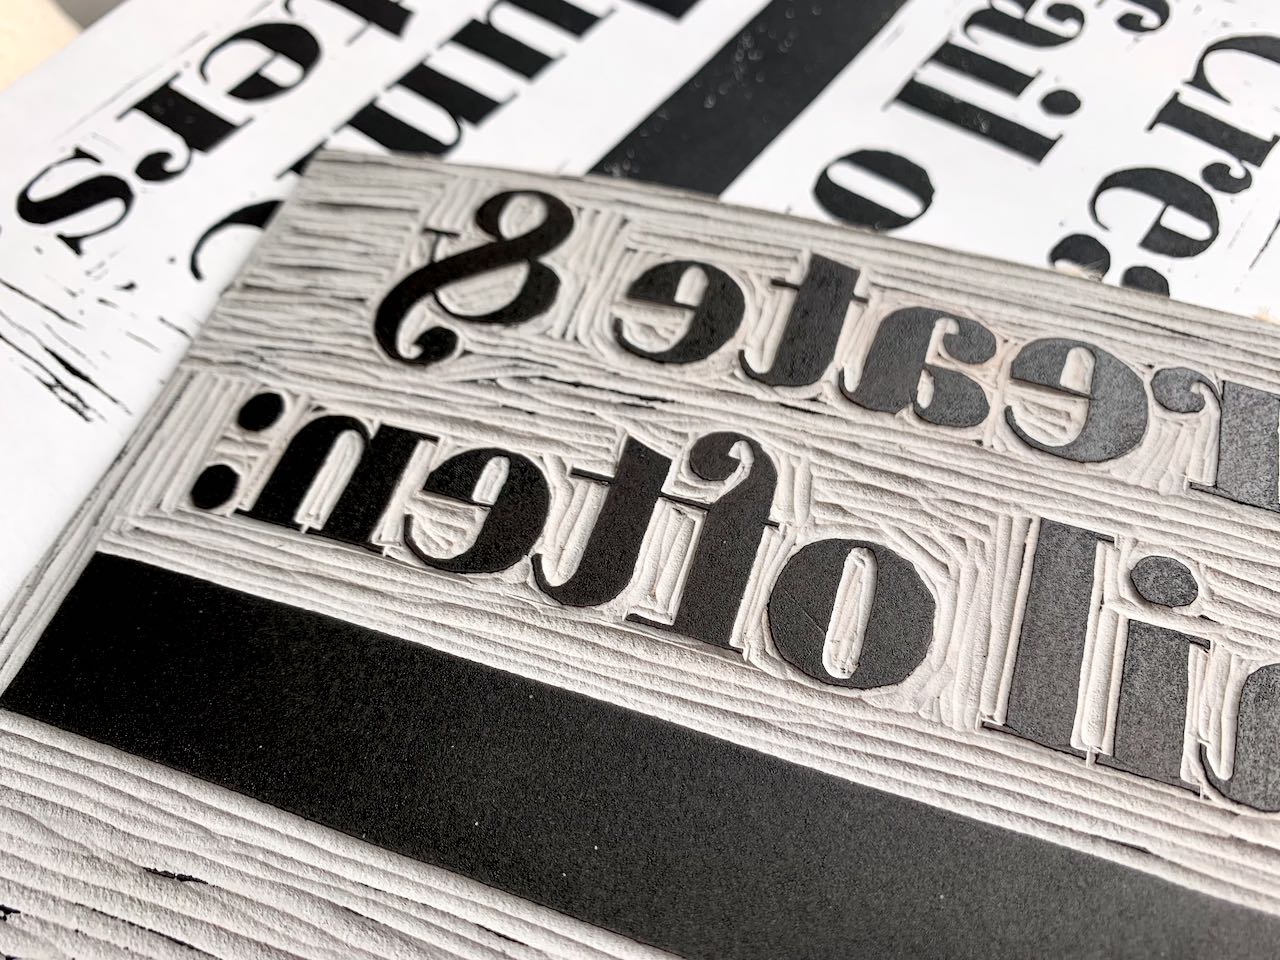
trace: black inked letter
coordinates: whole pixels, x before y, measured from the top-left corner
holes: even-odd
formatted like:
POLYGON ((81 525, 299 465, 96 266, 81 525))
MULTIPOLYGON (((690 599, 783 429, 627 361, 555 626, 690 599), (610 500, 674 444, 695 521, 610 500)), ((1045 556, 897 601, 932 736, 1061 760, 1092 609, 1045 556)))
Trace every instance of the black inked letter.
POLYGON ((1097 544, 1112 542, 1112 537, 1049 520, 1041 520, 1010 687, 1004 724, 997 728, 1019 737, 1064 752, 1083 755, 1071 745, 1093 591, 1097 544))
POLYGON ((475 487, 488 464, 496 458, 507 462, 507 476, 492 505, 487 505, 487 514, 471 547, 454 557, 438 558, 426 554, 412 538, 412 517, 406 517, 404 523, 405 546, 426 565, 436 569, 465 574, 490 573, 506 570, 526 555, 540 535, 549 510, 550 495, 546 479, 534 463, 524 456, 495 447, 464 452, 447 460, 429 474, 421 491, 473 506, 481 506, 474 498, 475 487))
POLYGON ((1012 380, 1044 387, 1089 402, 1084 420, 1073 440, 1056 446, 1035 439, 1018 425, 1012 406, 1005 408, 1005 421, 1020 440, 1035 449, 1077 462, 1102 462, 1127 454, 1139 444, 1145 435, 1148 423, 1148 405, 1145 387, 1138 375, 1110 353, 1086 342, 1057 338, 1032 341, 1024 347, 1013 360, 1010 371, 1012 380), (1063 386, 1062 377, 1071 350, 1086 350, 1092 358, 1093 368, 1087 391, 1063 386))
POLYGON ((134 194, 128 183, 119 177, 101 174, 82 180, 52 196, 41 199, 32 199, 31 192, 38 182, 58 166, 81 160, 89 160, 96 164, 101 163, 99 158, 77 147, 70 156, 51 164, 38 173, 23 189, 17 198, 16 212, 25 222, 42 226, 72 217, 111 202, 120 202, 121 209, 118 217, 104 226, 86 233, 74 234, 68 232, 56 234, 57 238, 77 255, 81 255, 84 241, 111 230, 125 219, 133 203, 134 194))
POLYGON ((1246 505, 1279 513, 1278 472, 1280 468, 1280 396, 1228 380, 1223 384, 1220 400, 1217 470, 1214 485, 1191 483, 1193 489, 1246 505))
POLYGON ((706 359, 728 341, 737 330, 744 314, 745 304, 743 293, 733 278, 716 267, 696 261, 673 261, 655 265, 647 270, 631 284, 627 291, 627 298, 641 302, 669 307, 680 307, 693 310, 688 329, 678 341, 666 349, 649 351, 626 339, 622 318, 614 317, 613 334, 620 346, 634 355, 660 363, 684 364, 706 359), (681 280, 689 270, 697 270, 706 277, 706 289, 697 304, 682 303, 676 297, 681 280))
POLYGON ((574 574, 562 584, 552 585, 546 580, 541 554, 532 558, 534 576, 539 588, 558 603, 569 606, 594 606, 616 598, 626 587, 632 578, 644 537, 670 471, 671 460, 628 436, 614 477, 601 477, 574 470, 571 475, 608 483, 608 491, 574 574))
POLYGON ((382 426, 372 436, 361 421, 349 416, 328 415, 314 420, 302 427, 292 438, 251 508, 237 512, 254 520, 297 530, 302 528, 295 515, 342 436, 354 436, 362 446, 360 458, 338 501, 322 527, 308 532, 329 539, 377 550, 371 538, 387 507, 387 502, 419 442, 436 438, 399 428, 382 426))
POLYGON ((764 372, 753 369, 740 351, 739 359, 744 372, 753 379, 772 386, 807 386, 813 384, 826 372, 832 361, 859 275, 859 270, 814 253, 804 279, 798 287, 785 281, 775 280, 774 285, 793 289, 797 292, 771 366, 764 372))
POLYGON ((704 506, 705 513, 674 621, 669 626, 631 613, 626 619, 667 630, 720 647, 729 648, 734 626, 772 505, 777 475, 774 464, 757 442, 737 433, 720 432, 697 439, 688 457, 692 473, 706 481, 726 481, 737 471, 741 461, 731 452, 739 443, 749 447, 751 460, 749 474, 714 503, 704 506))
MULTIPOLYGON (((1193 646, 1208 649, 1210 643, 1202 638, 1133 619, 1128 625, 1112 756, 1098 755, 1097 764, 1192 790, 1197 786, 1181 779, 1189 684, 1188 649, 1193 646)), ((1146 601, 1165 607, 1183 607, 1194 601, 1199 592, 1194 576, 1184 564, 1165 556, 1147 556, 1137 563, 1130 574, 1135 589, 1146 601)))
POLYGON ((556 272, 536 259, 557 248, 573 230, 574 215, 561 200, 540 191, 508 191, 489 198, 477 211, 476 224, 495 241, 420 266, 398 281, 377 306, 374 328, 378 344, 387 356, 410 365, 428 365, 449 356, 457 345, 457 334, 445 327, 430 327, 413 341, 420 351, 411 357, 403 352, 399 343, 401 326, 407 315, 420 301, 453 282, 515 264, 525 264, 528 273, 517 295, 509 303, 482 315, 460 315, 439 304, 442 310, 458 320, 507 325, 522 323, 549 310, 559 290, 560 280, 556 272), (503 236, 499 220, 508 203, 518 196, 536 197, 546 213, 540 225, 511 239, 503 236))
POLYGON ((831 685, 857 689, 872 689, 901 683, 923 662, 932 638, 935 601, 911 563, 884 546, 865 541, 829 539, 806 545, 789 559, 772 591, 767 607, 771 636, 783 659, 810 677, 831 685), (854 549, 866 549, 875 560, 874 593, 856 668, 848 678, 835 677, 827 669, 823 657, 826 638, 846 559, 854 549))
POLYGON ((980 364, 993 356, 996 346, 995 337, 979 322, 931 308, 911 307, 894 311, 882 320, 865 360, 857 387, 851 391, 842 381, 840 390, 846 398, 864 409, 896 414, 910 404, 920 419, 937 425, 955 427, 971 427, 980 424, 989 413, 989 403, 982 387, 961 373, 926 362, 937 321, 944 320, 957 324, 957 330, 943 335, 942 345, 954 360, 968 364, 980 364), (917 399, 921 375, 927 373, 933 382, 933 395, 928 406, 921 406, 917 399))
POLYGON ((1201 761, 1208 782, 1223 796, 1233 801, 1263 812, 1280 812, 1280 664, 1270 664, 1257 670, 1246 679, 1241 694, 1237 717, 1234 769, 1230 779, 1222 779, 1217 776, 1201 747, 1201 761))

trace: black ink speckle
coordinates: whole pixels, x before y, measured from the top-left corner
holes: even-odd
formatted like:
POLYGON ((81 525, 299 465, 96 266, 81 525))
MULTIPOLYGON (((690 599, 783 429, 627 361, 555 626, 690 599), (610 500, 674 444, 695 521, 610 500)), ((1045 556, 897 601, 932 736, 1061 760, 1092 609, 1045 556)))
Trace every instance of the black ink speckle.
POLYGON ((233 468, 226 464, 216 464, 206 468, 197 479, 191 490, 191 501, 198 509, 209 510, 216 509, 229 501, 234 494, 238 485, 239 476, 233 468))
POLYGON ((184 883, 194 883, 207 885, 207 881, 201 879, 191 875, 164 870, 156 868, 146 867, 144 872, 160 877, 184 883))
POLYGON ((246 431, 257 432, 267 429, 278 421, 284 410, 284 400, 278 393, 266 392, 255 395, 241 407, 237 420, 238 425, 246 431))

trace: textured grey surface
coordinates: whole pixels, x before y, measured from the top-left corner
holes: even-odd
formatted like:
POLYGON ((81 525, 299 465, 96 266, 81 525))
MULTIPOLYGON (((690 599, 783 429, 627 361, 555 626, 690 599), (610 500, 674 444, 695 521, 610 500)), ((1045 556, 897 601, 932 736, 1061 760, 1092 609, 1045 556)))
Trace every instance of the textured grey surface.
MULTIPOLYGON (((1202 587, 1188 613, 1213 650, 1194 661, 1186 750, 1188 783, 1204 782, 1199 750, 1225 775, 1235 734, 1231 688, 1257 667, 1280 660, 1279 515, 1189 490, 1187 481, 1213 478, 1216 418, 1155 409, 1141 449, 1103 464, 1079 464, 1022 444, 998 414, 1008 404, 1038 437, 1078 433, 1083 411, 1003 376, 1024 343, 1070 332, 1143 371, 1177 365, 1280 393, 1280 337, 1274 327, 1051 274, 619 182, 565 180, 393 158, 321 155, 130 444, 20 604, 0 623, 0 685, 11 679, 94 549, 350 622, 875 789, 1128 866, 1236 904, 1280 914, 1280 822, 1213 796, 1111 770, 988 728, 1002 721, 1036 516, 1085 527, 1112 537, 1072 745, 1095 756, 1111 750, 1122 626, 1130 619, 1182 618, 1141 600, 1127 574, 1141 556, 1177 553, 1202 587), (731 649, 710 647, 628 618, 670 623, 698 517, 679 502, 661 510, 628 591, 598 608, 568 608, 547 600, 526 563, 468 579, 423 567, 402 534, 407 514, 423 554, 449 556, 474 532, 475 510, 417 496, 422 470, 459 450, 497 446, 536 458, 552 485, 552 511, 536 549, 553 584, 569 576, 593 519, 593 489, 568 470, 608 471, 626 434, 674 457, 696 437, 730 429, 751 435, 777 466, 777 496, 731 649), (912 561, 935 589, 934 637, 927 660, 907 682, 872 692, 838 688, 801 674, 776 653, 764 603, 791 553, 826 536, 881 542, 912 561), (430 367, 388 362, 372 332, 375 308, 407 271, 492 241, 474 211, 505 190, 546 190, 574 208, 575 233, 545 259, 563 283, 553 309, 517 327, 458 323, 466 351, 430 367), (366 551, 232 513, 251 505, 293 429, 323 410, 434 435, 375 535, 381 552, 366 551), (865 410, 844 397, 884 316, 921 303, 991 327, 997 355, 967 369, 990 396, 991 416, 975 427, 936 426, 915 413, 865 410), (629 281, 656 262, 703 258, 739 278, 752 320, 717 354, 693 366, 658 365, 617 346, 612 318, 650 351, 680 334, 680 318, 624 297, 629 281), (867 303, 852 310, 831 373, 814 387, 776 389, 742 374, 741 357, 763 370, 782 330, 795 281, 816 253, 862 269, 867 303), (235 465, 244 488, 216 514, 192 503, 192 483, 213 463, 235 465), (284 396, 288 416, 273 429, 240 430, 236 411, 265 388, 284 396)), ((284 811, 4 710, 0 712, 0 889, 18 916, 0 924, 0 954, 51 956, 180 956, 175 939, 214 956, 311 957, 506 956, 651 957, 655 951, 446 870, 397 856, 284 811)), ((447 292, 450 307, 473 318, 509 298, 523 274, 497 271, 447 292)), ((338 491, 339 470, 322 482, 300 521, 319 529, 338 491)), ((670 491, 701 504, 727 491, 692 480, 683 463, 670 491)), ((846 669, 855 653, 843 644, 832 659, 846 669)), ((429 306, 421 324, 453 322, 429 306)))

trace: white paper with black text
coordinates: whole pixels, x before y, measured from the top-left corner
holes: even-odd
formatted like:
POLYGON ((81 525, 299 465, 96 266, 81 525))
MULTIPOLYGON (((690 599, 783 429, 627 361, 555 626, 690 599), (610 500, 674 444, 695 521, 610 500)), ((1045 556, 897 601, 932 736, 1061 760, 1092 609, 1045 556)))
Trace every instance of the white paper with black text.
POLYGON ((897 236, 1033 264, 1049 264, 1246 315, 1272 313, 1280 274, 1272 238, 1280 208, 1280 178, 1272 152, 1280 126, 1280 9, 1262 0, 1223 5, 1145 0, 1075 3, 891 0, 852 3, 721 0, 457 0, 429 5, 399 0, 130 0, 59 56, 0 96, 0 122, 12 145, 0 160, 0 295, 0 431, 8 468, 0 479, 1 597, 29 570, 144 412, 308 155, 322 143, 358 150, 393 149, 556 172, 607 172, 720 194, 735 202, 889 229, 897 236))

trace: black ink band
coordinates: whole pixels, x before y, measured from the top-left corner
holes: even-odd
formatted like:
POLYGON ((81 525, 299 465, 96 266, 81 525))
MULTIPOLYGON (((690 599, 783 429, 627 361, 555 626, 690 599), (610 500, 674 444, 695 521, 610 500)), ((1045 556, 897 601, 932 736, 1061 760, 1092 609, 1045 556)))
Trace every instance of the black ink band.
POLYGON ((723 192, 762 151, 798 116, 877 35, 906 0, 857 0, 814 3, 772 0, 666 101, 602 158, 592 171, 716 194, 723 192))

